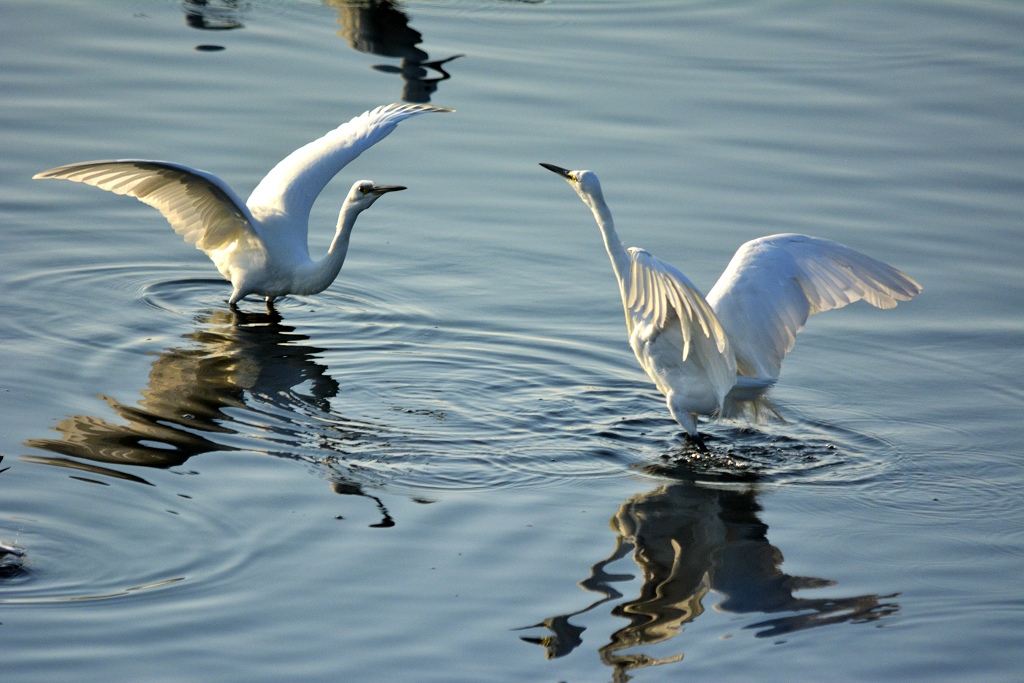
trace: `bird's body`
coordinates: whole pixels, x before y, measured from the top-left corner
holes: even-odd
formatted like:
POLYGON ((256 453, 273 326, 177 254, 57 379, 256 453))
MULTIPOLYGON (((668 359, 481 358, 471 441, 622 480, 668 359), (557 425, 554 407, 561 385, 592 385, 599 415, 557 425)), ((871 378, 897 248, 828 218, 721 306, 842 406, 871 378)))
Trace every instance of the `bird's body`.
POLYGON ((60 178, 84 183, 119 194, 132 196, 160 211, 180 236, 207 254, 234 289, 228 302, 233 306, 249 293, 264 296, 269 304, 286 294, 315 294, 327 288, 337 276, 343 264, 356 217, 387 192, 406 189, 400 186, 382 186, 363 179, 355 183, 346 197, 328 253, 322 259, 311 259, 308 249, 308 224, 311 206, 329 181, 359 154, 388 135, 402 120, 422 113, 453 111, 429 105, 391 104, 368 111, 288 155, 269 172, 244 203, 224 181, 206 172, 170 162, 133 159, 76 163, 41 172, 33 178, 60 178))
POLYGON ((778 378, 784 356, 793 348, 796 336, 811 315, 863 300, 879 308, 889 308, 920 293, 922 287, 898 270, 833 241, 793 234, 771 235, 742 245, 706 298, 681 272, 641 249, 625 247, 617 235, 597 177, 591 171, 563 169, 549 164, 540 164, 566 179, 593 213, 599 227, 619 285, 630 343, 639 363, 665 397, 670 413, 702 449, 696 416, 758 416, 763 410, 773 411, 764 396, 778 378))

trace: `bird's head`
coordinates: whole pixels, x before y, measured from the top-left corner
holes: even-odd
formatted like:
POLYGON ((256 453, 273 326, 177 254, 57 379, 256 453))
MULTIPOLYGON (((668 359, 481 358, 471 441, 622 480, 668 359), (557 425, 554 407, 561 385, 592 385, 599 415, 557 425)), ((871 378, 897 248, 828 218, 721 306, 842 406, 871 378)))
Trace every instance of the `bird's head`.
POLYGON ((587 205, 593 207, 594 200, 604 201, 601 186, 596 174, 588 170, 570 170, 546 163, 540 163, 541 166, 561 176, 568 182, 587 205))
POLYGON ((369 180, 360 180, 353 185, 346 199, 346 204, 357 211, 362 211, 371 206, 375 201, 386 193, 408 189, 406 187, 394 185, 378 185, 369 180))

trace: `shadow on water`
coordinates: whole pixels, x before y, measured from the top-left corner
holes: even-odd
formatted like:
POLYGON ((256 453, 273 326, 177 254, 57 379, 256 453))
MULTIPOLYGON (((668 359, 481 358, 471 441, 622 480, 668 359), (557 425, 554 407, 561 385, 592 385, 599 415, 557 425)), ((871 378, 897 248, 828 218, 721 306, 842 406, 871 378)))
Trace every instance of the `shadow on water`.
POLYGON ((379 498, 365 493, 359 483, 347 477, 340 463, 348 449, 371 448, 382 442, 381 427, 362 421, 347 420, 332 413, 329 400, 338 394, 340 387, 316 357, 325 350, 304 343, 309 339, 283 323, 280 314, 213 311, 200 316, 200 328, 183 336, 191 344, 162 351, 151 367, 147 386, 137 404, 128 405, 110 397, 101 397, 124 423, 113 423, 101 417, 79 414, 63 419, 55 427, 60 439, 29 439, 24 446, 45 450, 64 457, 22 455, 23 461, 69 468, 85 473, 152 485, 143 477, 108 465, 167 469, 183 465, 189 459, 208 452, 244 450, 309 462, 329 474, 335 493, 365 496, 375 501, 384 519, 374 527, 394 524, 379 498), (238 447, 229 440, 245 436, 247 421, 256 412, 260 439, 238 447), (307 444, 316 443, 304 451, 295 444, 307 444))
POLYGON ((767 539, 768 526, 759 519, 758 474, 719 470, 715 474, 679 459, 673 464, 644 467, 647 472, 674 480, 627 499, 609 521, 616 534, 614 551, 591 566, 591 574, 577 585, 599 597, 591 604, 575 612, 548 617, 536 625, 519 630, 546 629, 545 635, 521 636, 524 641, 543 646, 549 659, 567 655, 582 645, 585 628, 571 620, 610 602, 612 615, 627 621, 596 649, 602 662, 613 670, 613 681, 628 681, 632 670, 680 661, 684 658, 683 644, 676 645, 668 655, 654 656, 640 651, 670 641, 705 612, 709 591, 724 597, 712 607, 719 612, 768 616, 742 627, 755 631, 755 638, 773 638, 811 628, 848 622, 859 623, 872 622, 897 612, 896 594, 824 598, 796 597, 798 591, 836 585, 833 580, 787 575, 781 568, 783 553, 767 539), (631 573, 616 573, 611 566, 631 554, 642 578, 638 597, 625 600, 615 584, 635 580, 631 573))
POLYGON ((418 47, 424 36, 410 26, 408 17, 396 3, 386 0, 327 0, 325 4, 338 10, 339 36, 347 41, 352 49, 368 54, 400 59, 399 65, 375 65, 374 69, 381 72, 398 74, 403 82, 402 101, 427 104, 441 82, 451 77, 444 69, 444 65, 463 55, 455 55, 439 60, 430 60, 428 53, 418 47))

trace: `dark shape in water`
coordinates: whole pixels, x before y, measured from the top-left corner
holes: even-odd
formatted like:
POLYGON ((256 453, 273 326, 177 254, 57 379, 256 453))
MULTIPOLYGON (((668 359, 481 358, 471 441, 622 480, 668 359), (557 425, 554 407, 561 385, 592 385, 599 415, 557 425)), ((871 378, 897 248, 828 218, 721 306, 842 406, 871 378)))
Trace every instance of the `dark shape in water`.
MULTIPOLYGON (((236 411, 255 412, 267 406, 275 413, 293 414, 297 406, 307 406, 323 415, 315 423, 327 432, 312 435, 328 455, 316 457, 282 449, 270 450, 276 440, 263 438, 269 455, 312 462, 315 466, 328 469, 335 492, 363 496, 373 499, 384 518, 374 527, 395 525, 379 498, 364 493, 359 484, 347 480, 337 456, 376 438, 379 426, 344 419, 331 413, 330 400, 341 388, 316 357, 325 350, 303 343, 309 339, 283 323, 279 312, 251 313, 217 310, 201 317, 202 327, 184 336, 192 345, 164 350, 152 364, 148 384, 139 403, 130 406, 109 397, 102 397, 124 423, 114 423, 100 417, 78 414, 63 419, 55 427, 60 439, 30 439, 24 445, 68 457, 23 455, 24 462, 65 467, 98 475, 152 485, 142 477, 92 463, 167 469, 182 465, 191 458, 208 452, 239 450, 218 437, 238 434, 236 411)), ((279 432, 283 443, 309 442, 308 424, 289 419, 284 425, 264 426, 266 433, 279 432)))
POLYGON ((627 681, 631 670, 682 660, 684 652, 656 658, 636 650, 671 640, 705 611, 704 601, 711 590, 726 597, 714 607, 735 614, 758 613, 777 616, 742 627, 757 630, 756 637, 774 637, 795 631, 838 623, 875 621, 898 611, 898 604, 887 601, 896 596, 864 595, 841 598, 796 598, 796 591, 836 585, 828 579, 792 576, 781 571, 782 553, 766 539, 768 527, 758 518, 759 508, 755 483, 711 487, 693 478, 666 484, 628 499, 610 520, 617 535, 613 553, 593 565, 590 575, 578 585, 603 597, 579 611, 547 618, 531 628, 547 628, 548 635, 521 639, 544 646, 548 658, 565 656, 581 645, 583 628, 569 620, 623 596, 613 583, 632 580, 633 576, 607 573, 606 567, 630 554, 641 572, 642 583, 638 597, 615 604, 610 613, 629 622, 611 635, 609 642, 597 648, 602 661, 614 670, 613 681, 627 681))
POLYGON ((418 47, 424 36, 410 26, 408 16, 389 0, 364 0, 358 1, 328 0, 327 4, 336 8, 338 12, 338 22, 342 27, 337 34, 345 39, 354 50, 368 54, 401 59, 400 65, 374 65, 374 69, 382 72, 399 74, 403 81, 402 101, 413 103, 428 103, 432 94, 436 91, 440 82, 451 77, 444 69, 443 65, 463 55, 455 55, 444 59, 431 61, 427 52, 418 47), (431 78, 430 71, 437 72, 438 76, 431 78))
POLYGON ((0 559, 9 555, 16 557, 23 557, 24 552, 16 547, 0 543, 0 559))
POLYGON ((217 2, 210 2, 210 0, 184 0, 182 7, 185 14, 186 25, 193 29, 212 31, 219 31, 239 29, 245 27, 238 17, 248 9, 249 3, 232 0, 221 0, 217 2))

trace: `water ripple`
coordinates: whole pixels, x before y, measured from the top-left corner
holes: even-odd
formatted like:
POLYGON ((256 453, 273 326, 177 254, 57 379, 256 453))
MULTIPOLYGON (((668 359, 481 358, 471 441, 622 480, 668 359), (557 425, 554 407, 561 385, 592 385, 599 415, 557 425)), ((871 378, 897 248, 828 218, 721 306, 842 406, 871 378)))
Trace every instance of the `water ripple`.
POLYGON ((616 476, 635 469, 673 477, 681 467, 708 477, 756 476, 763 481, 850 485, 875 480, 900 457, 895 446, 881 438, 809 419, 787 408, 788 424, 751 428, 728 423, 703 426, 713 453, 708 457, 692 450, 621 342, 598 339, 570 340, 523 330, 508 322, 442 318, 379 281, 336 287, 315 298, 287 297, 274 312, 234 313, 222 305, 228 285, 217 278, 182 276, 182 267, 138 263, 32 271, 9 285, 28 300, 38 290, 75 289, 103 292, 112 309, 131 301, 143 303, 150 312, 134 330, 115 330, 55 319, 23 334, 58 339, 97 376, 116 375, 126 353, 154 355, 147 380, 137 383, 142 399, 133 405, 105 395, 95 413, 62 416, 55 428, 57 438, 40 434, 25 445, 98 466, 179 467, 195 455, 215 451, 250 451, 302 462, 331 480, 360 486, 442 490, 555 485, 564 480, 616 476), (168 312, 185 330, 178 338, 165 336, 168 312))
MULTIPOLYGON (((17 524, 19 541, 26 549, 17 574, 5 578, 0 604, 35 604, 120 599, 143 592, 175 590, 189 584, 226 582, 261 549, 252 540, 252 531, 234 523, 200 501, 167 490, 151 489, 148 496, 104 495, 103 505, 95 505, 96 487, 68 485, 61 500, 68 508, 36 503, 30 515, 4 521, 5 525, 17 524), (215 545, 193 541, 211 532, 221 540, 215 545), (110 543, 109 529, 119 529, 119 543, 110 543), (66 520, 66 509, 76 510, 74 521, 66 520)), ((136 485, 128 479, 111 480, 109 468, 95 467, 55 457, 45 464, 69 466, 81 474, 72 476, 73 480, 112 488, 136 485)))
MULTIPOLYGON (((876 437, 794 416, 789 425, 753 429, 730 424, 706 426, 712 456, 692 451, 624 350, 594 343, 547 338, 469 321, 442 323, 423 310, 374 310, 373 297, 333 296, 314 305, 298 298, 283 302, 290 322, 280 313, 237 313, 218 308, 195 316, 193 329, 156 355, 137 405, 103 398, 120 423, 101 415, 67 415, 54 427, 60 437, 30 439, 25 445, 96 463, 177 467, 196 455, 213 451, 249 451, 295 460, 324 471, 333 481, 348 478, 360 485, 406 489, 470 489, 551 485, 567 479, 615 476, 645 466, 652 473, 684 466, 715 476, 738 473, 776 482, 797 480, 849 485, 879 476, 894 456, 894 446, 876 437), (333 311, 356 300, 364 311, 333 311)), ((138 289, 141 298, 159 310, 178 312, 192 303, 194 293, 208 291, 208 280, 149 281, 138 289)), ((118 363, 117 353, 106 353, 100 363, 118 363)))
POLYGON ((230 284, 221 278, 165 278, 140 282, 140 286, 132 291, 137 299, 156 309, 176 313, 180 315, 194 312, 197 306, 210 305, 217 300, 210 301, 213 297, 226 299, 230 293, 230 284))

